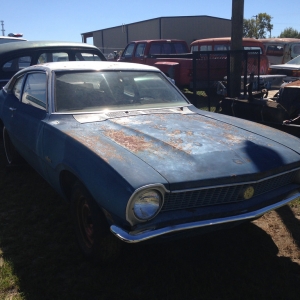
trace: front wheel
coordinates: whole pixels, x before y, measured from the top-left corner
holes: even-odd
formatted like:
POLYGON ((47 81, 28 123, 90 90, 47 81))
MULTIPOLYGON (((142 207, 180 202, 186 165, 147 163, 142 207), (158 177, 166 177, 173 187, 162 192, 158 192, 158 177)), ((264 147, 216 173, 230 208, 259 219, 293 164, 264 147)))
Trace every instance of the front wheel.
POLYGON ((8 133, 4 125, 3 130, 3 140, 4 148, 6 156, 7 161, 9 166, 21 164, 20 163, 23 161, 22 158, 14 146, 11 141, 8 133))
POLYGON ((121 242, 110 232, 108 224, 104 215, 97 204, 92 198, 86 189, 81 183, 77 182, 74 186, 72 192, 72 196, 71 211, 75 228, 75 231, 79 245, 82 251, 87 258, 97 262, 105 263, 114 261, 119 256, 121 248, 121 242))

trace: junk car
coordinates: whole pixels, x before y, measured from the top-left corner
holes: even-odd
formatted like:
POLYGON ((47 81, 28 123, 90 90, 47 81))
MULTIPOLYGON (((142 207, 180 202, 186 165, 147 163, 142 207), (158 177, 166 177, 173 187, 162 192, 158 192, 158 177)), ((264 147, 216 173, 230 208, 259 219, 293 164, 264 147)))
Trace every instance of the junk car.
POLYGON ((25 68, 13 76, 0 93, 0 121, 3 128, 4 146, 8 165, 18 164, 23 158, 63 197, 70 203, 77 238, 82 251, 88 258, 98 261, 112 260, 117 257, 124 242, 131 243, 162 241, 229 227, 258 218, 265 213, 284 205, 300 196, 300 139, 272 128, 229 116, 200 110, 193 106, 159 69, 147 65, 112 62, 79 62, 48 63, 25 68))
MULTIPOLYGON (((285 75, 284 82, 290 82, 295 81, 300 79, 300 55, 283 64, 274 65, 270 65, 269 69, 269 73, 270 75, 274 74, 281 75, 285 75)), ((300 44, 299 47, 300 49, 300 44)))
POLYGON ((99 61, 106 60, 101 51, 95 46, 83 43, 52 41, 19 41, 16 43, 10 43, 2 44, 0 48, 0 88, 4 86, 15 73, 24 68, 32 65, 57 61, 77 61, 88 60, 99 61))

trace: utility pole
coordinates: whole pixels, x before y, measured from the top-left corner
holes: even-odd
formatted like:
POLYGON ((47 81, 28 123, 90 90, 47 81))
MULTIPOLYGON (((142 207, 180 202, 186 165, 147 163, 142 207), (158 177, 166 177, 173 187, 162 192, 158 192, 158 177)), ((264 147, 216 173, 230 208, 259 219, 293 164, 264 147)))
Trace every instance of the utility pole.
MULTIPOLYGON (((232 22, 231 27, 232 25, 231 34, 231 50, 243 50, 242 40, 243 38, 243 30, 244 8, 244 0, 232 0, 232 19, 231 17, 232 22)), ((239 97, 240 95, 241 82, 242 66, 242 57, 241 53, 235 53, 231 55, 230 66, 230 97, 239 97)))
POLYGON ((4 21, 1 20, 2 33, 3 37, 5 35, 4 32, 5 34, 4 25, 4 21))
POLYGON ((257 29, 258 25, 257 27, 257 21, 258 15, 254 15, 256 16, 252 16, 252 18, 256 18, 255 23, 255 38, 258 39, 258 33, 257 29))

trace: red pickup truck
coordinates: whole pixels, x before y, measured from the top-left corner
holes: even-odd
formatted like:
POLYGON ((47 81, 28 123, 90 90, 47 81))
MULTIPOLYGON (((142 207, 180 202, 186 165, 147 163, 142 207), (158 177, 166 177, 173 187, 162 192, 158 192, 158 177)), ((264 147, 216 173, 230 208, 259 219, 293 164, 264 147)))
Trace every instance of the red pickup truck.
POLYGON ((142 40, 130 42, 126 47, 123 52, 121 56, 118 60, 124 62, 128 62, 139 63, 154 66, 158 68, 168 76, 175 80, 176 85, 181 86, 189 86, 192 79, 191 75, 192 73, 192 62, 190 58, 186 59, 180 58, 162 58, 164 59, 153 58, 152 55, 163 54, 163 55, 178 54, 185 54, 190 53, 189 47, 187 43, 183 40, 169 39, 160 39, 158 40, 142 40))
MULTIPOLYGON (((132 41, 127 45, 118 61, 146 64, 157 67, 168 76, 175 80, 176 85, 180 87, 191 87, 193 82, 193 61, 192 54, 188 45, 184 40, 162 39, 157 40, 146 40, 132 41), (155 57, 155 55, 163 55, 162 59, 155 57)), ((210 55, 209 64, 207 63, 208 57, 206 52, 197 61, 197 86, 203 82, 205 84, 208 79, 213 82, 222 81, 227 74, 226 54, 223 53, 210 55)), ((260 50, 260 75, 266 74, 268 67, 268 60, 264 52, 263 44, 256 40, 252 39, 243 41, 245 50, 260 50), (251 47, 251 40, 253 40, 253 47, 251 47)), ((191 43, 193 51, 215 51, 214 47, 215 43, 219 45, 219 51, 225 51, 230 50, 230 38, 226 38, 219 41, 225 45, 223 48, 220 48, 220 43, 216 43, 216 39, 205 39, 205 46, 210 41, 212 46, 204 48, 199 46, 203 44, 200 39, 191 43)), ((258 73, 258 68, 257 55, 249 55, 247 70, 251 64, 251 72, 258 73)))

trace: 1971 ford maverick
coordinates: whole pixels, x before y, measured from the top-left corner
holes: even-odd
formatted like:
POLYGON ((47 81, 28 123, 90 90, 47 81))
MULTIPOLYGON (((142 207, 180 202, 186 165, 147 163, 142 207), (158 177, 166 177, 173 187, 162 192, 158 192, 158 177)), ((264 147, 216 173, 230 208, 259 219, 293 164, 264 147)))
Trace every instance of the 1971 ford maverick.
POLYGON ((300 139, 280 131, 245 120, 200 110, 192 105, 158 68, 137 64, 108 62, 56 62, 28 67, 18 72, 0 92, 0 121, 3 128, 4 145, 8 164, 13 165, 24 159, 62 196, 69 201, 79 244, 85 255, 91 259, 103 261, 115 258, 124 242, 133 243, 180 237, 228 227, 258 218, 265 213, 286 204, 300 196, 300 139))

